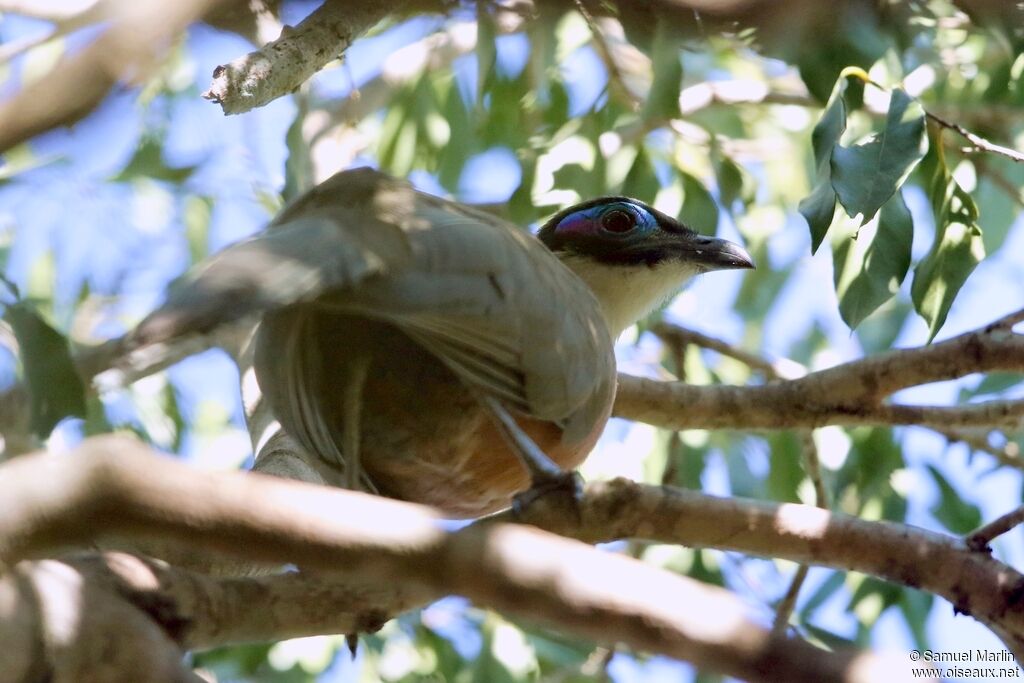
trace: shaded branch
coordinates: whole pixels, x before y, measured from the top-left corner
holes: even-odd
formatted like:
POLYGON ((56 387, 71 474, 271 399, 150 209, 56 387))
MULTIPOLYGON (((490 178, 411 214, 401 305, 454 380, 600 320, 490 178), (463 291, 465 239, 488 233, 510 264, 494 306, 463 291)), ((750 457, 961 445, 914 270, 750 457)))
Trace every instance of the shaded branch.
POLYGON ((111 10, 110 3, 104 0, 86 0, 80 3, 68 2, 21 2, 9 0, 0 0, 0 12, 19 14, 53 22, 54 26, 51 30, 0 45, 0 65, 33 48, 70 33, 82 27, 105 19, 111 10))
POLYGON ((977 149, 982 151, 1000 155, 1019 163, 1024 161, 1024 154, 1013 149, 998 145, 967 130, 959 124, 950 122, 930 112, 926 112, 927 118, 945 128, 952 130, 969 141, 977 149))
POLYGON ((987 433, 992 430, 981 428, 985 433, 978 433, 974 431, 966 431, 949 428, 934 428, 935 431, 943 436, 951 443, 961 442, 968 446, 972 452, 984 452, 993 458, 1002 465, 1017 468, 1024 468, 1024 458, 1021 457, 1019 444, 1009 440, 1001 447, 995 447, 988 442, 987 433))
MULTIPOLYGON (((723 340, 708 336, 694 330, 662 322, 652 327, 652 331, 670 344, 677 356, 676 367, 683 367, 680 344, 693 344, 716 351, 720 354, 743 362, 749 367, 764 374, 766 378, 801 377, 806 375, 806 368, 785 358, 772 363, 761 356, 736 347, 723 340)), ((798 431, 801 447, 802 465, 814 488, 816 506, 825 509, 830 509, 830 497, 822 475, 819 453, 813 437, 813 430, 803 429, 798 431)), ((808 575, 808 565, 801 564, 792 577, 788 589, 776 608, 773 633, 784 634, 797 603, 800 591, 808 575)))
POLYGON ((447 533, 429 509, 366 495, 242 473, 199 473, 166 458, 148 455, 148 449, 131 439, 105 437, 88 440, 73 456, 29 455, 0 466, 0 485, 6 493, 0 524, 0 560, 6 563, 107 538, 163 538, 196 549, 221 552, 249 561, 276 564, 291 562, 309 570, 366 582, 407 583, 431 591, 463 594, 475 603, 554 625, 599 641, 618 640, 638 650, 659 652, 738 677, 762 680, 871 680, 883 663, 868 654, 826 653, 798 640, 780 640, 744 617, 744 605, 726 591, 533 529, 491 522, 447 533))
MULTIPOLYGON (((576 9, 588 26, 596 52, 607 70, 609 85, 621 93, 627 106, 634 111, 639 111, 649 91, 652 77, 650 60, 644 56, 633 58, 634 64, 639 61, 639 75, 643 83, 635 90, 627 81, 615 53, 630 49, 624 38, 621 26, 615 21, 613 25, 617 32, 614 48, 583 0, 574 0, 576 9)), ((634 81, 637 75, 634 67, 634 81)))
POLYGON ((661 382, 620 374, 614 415, 670 429, 780 429, 817 427, 827 425, 918 425, 941 428, 982 426, 1016 428, 1024 418, 1024 400, 993 401, 957 406, 920 406, 882 403, 885 398, 900 389, 938 381, 954 379, 974 373, 999 371, 1024 372, 1024 337, 1013 332, 1011 327, 1022 319, 1022 312, 1016 312, 980 329, 932 345, 881 353, 809 374, 804 377, 757 386, 693 386, 677 382, 661 382))
MULTIPOLYGON (((619 373, 618 391, 612 415, 668 429, 720 429, 771 430, 821 427, 827 425, 850 426, 913 425, 933 428, 966 427, 1018 428, 1024 419, 1024 400, 992 401, 961 406, 879 405, 859 403, 853 398, 836 401, 819 402, 800 395, 801 384, 796 380, 760 386, 692 386, 676 382, 662 382, 619 373)), ((824 382, 814 387, 823 388, 824 382)))
POLYGON ((0 153, 41 133, 62 125, 70 125, 90 113, 116 85, 140 80, 154 65, 159 55, 169 47, 173 39, 191 23, 216 7, 235 0, 182 0, 172 3, 121 3, 122 13, 102 35, 77 53, 66 55, 50 73, 26 86, 0 105, 0 153))
POLYGON ((399 0, 364 3, 345 3, 338 0, 327 0, 295 27, 285 27, 278 39, 229 63, 215 67, 212 84, 202 97, 221 105, 224 114, 244 113, 294 91, 329 62, 339 58, 353 41, 404 4, 399 0))
MULTIPOLYGON (((545 511, 527 510, 524 521, 547 530, 595 543, 622 538, 644 538, 655 542, 734 551, 869 574, 892 582, 925 590, 946 598, 960 611, 969 614, 991 627, 1020 639, 1024 634, 1024 575, 984 553, 973 552, 959 539, 908 525, 890 522, 871 522, 805 505, 772 503, 743 499, 717 497, 692 491, 638 484, 621 479, 587 485, 579 521, 545 511)), ((506 512, 497 519, 509 519, 506 512)))
POLYGON ((737 347, 724 340, 713 337, 692 329, 662 321, 653 325, 650 330, 663 340, 696 345, 716 352, 724 356, 732 358, 765 375, 769 379, 793 379, 805 376, 808 372, 803 366, 789 359, 782 359, 771 361, 757 354, 737 347))
POLYGON ((1001 535, 1024 523, 1024 505, 982 526, 967 536, 965 540, 968 547, 974 550, 991 552, 990 542, 1001 535))
POLYGON ((800 592, 808 576, 809 568, 807 564, 800 564, 795 571, 785 594, 776 607, 776 612, 773 624, 773 633, 780 635, 784 634, 789 624, 790 619, 796 607, 800 592))

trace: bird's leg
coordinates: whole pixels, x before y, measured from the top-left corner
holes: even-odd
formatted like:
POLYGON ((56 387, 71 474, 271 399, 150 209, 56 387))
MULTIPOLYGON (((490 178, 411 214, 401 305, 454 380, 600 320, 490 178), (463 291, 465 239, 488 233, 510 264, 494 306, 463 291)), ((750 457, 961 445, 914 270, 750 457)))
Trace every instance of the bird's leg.
POLYGON ((362 490, 361 482, 362 474, 360 451, 361 443, 361 422, 363 402, 363 393, 372 357, 370 353, 359 353, 350 359, 345 385, 343 389, 343 436, 342 450, 345 461, 345 488, 357 491, 362 490))
POLYGON ((488 409, 510 449, 517 455, 530 474, 531 484, 529 489, 516 495, 513 502, 513 509, 518 512, 548 492, 566 492, 570 494, 574 503, 581 494, 581 485, 579 477, 574 471, 564 471, 521 429, 513 417, 499 401, 489 396, 482 396, 481 400, 488 409))
MULTIPOLYGON (((342 450, 345 464, 345 488, 354 491, 362 491, 361 442, 361 422, 363 403, 363 393, 372 357, 369 352, 360 352, 353 355, 350 359, 347 376, 343 387, 343 414, 342 418, 343 432, 342 450)), ((345 634, 345 639, 352 659, 355 659, 359 641, 359 632, 345 634)))

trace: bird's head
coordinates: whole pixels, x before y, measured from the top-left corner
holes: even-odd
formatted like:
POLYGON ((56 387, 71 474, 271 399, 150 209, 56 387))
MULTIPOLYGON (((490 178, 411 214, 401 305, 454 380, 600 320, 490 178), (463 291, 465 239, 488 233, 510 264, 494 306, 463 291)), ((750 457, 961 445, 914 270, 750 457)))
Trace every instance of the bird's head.
POLYGON ((611 333, 616 336, 672 296, 691 276, 713 270, 754 267, 750 256, 740 246, 728 241, 699 234, 667 215, 640 201, 624 197, 604 197, 570 207, 554 215, 539 231, 538 238, 591 288, 602 307, 611 333))

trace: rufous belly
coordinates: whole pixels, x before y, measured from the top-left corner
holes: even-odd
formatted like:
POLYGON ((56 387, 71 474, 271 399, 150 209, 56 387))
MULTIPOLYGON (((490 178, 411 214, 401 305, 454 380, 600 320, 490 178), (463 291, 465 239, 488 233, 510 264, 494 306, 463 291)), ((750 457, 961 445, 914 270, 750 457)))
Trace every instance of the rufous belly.
MULTIPOLYGON (((509 507, 513 495, 529 487, 529 474, 499 434, 491 419, 471 392, 446 366, 394 326, 361 318, 337 315, 318 319, 316 326, 327 378, 345 377, 347 360, 360 352, 371 354, 371 365, 364 389, 361 423, 361 465, 382 495, 439 507, 447 515, 460 518, 475 517, 509 507)), ((564 443, 561 428, 550 422, 520 416, 518 423, 540 448, 562 468, 570 471, 581 463, 599 437, 604 420, 584 439, 576 443, 564 443)), ((325 410, 339 439, 342 432, 341 390, 325 397, 325 410)))

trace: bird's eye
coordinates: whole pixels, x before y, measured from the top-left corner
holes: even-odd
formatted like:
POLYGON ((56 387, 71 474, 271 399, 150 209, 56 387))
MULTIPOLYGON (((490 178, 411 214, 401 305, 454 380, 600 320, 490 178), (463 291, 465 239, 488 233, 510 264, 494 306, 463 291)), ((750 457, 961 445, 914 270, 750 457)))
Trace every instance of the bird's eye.
POLYGON ((619 209, 606 212, 601 218, 601 225, 606 231, 617 233, 624 233, 633 229, 636 224, 635 216, 630 212, 619 209))

